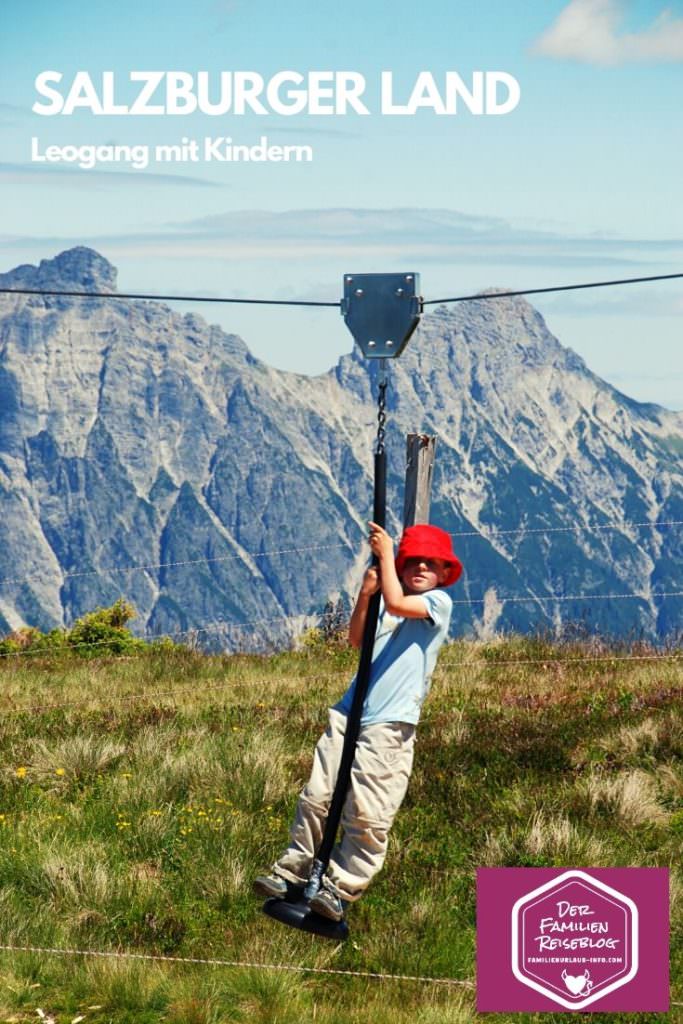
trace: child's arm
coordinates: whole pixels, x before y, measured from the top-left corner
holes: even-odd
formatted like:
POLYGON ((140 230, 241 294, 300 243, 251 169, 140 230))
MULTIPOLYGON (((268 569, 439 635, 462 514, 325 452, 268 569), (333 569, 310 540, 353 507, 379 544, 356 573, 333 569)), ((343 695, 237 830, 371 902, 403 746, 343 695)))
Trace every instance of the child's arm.
POLYGON ((349 624, 349 643, 355 648, 361 648, 368 608, 372 596, 380 587, 379 573, 377 567, 371 566, 366 571, 349 624))
POLYGON ((405 618, 430 618, 429 611, 426 602, 418 595, 408 595, 404 594, 402 585, 397 575, 395 567, 393 544, 391 538, 383 528, 370 521, 370 545, 373 552, 379 559, 381 579, 381 587, 386 610, 389 614, 405 618))

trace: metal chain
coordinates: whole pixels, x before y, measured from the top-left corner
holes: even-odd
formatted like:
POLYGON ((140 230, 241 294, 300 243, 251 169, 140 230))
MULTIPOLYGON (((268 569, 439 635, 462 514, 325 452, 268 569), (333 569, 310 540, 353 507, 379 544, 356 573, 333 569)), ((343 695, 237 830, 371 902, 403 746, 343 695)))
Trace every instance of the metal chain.
POLYGON ((378 413, 377 418, 378 422, 376 455, 383 454, 385 450, 384 444, 385 440, 386 408, 386 393, 388 382, 386 371, 386 360, 381 358, 380 363, 379 392, 378 399, 378 413))

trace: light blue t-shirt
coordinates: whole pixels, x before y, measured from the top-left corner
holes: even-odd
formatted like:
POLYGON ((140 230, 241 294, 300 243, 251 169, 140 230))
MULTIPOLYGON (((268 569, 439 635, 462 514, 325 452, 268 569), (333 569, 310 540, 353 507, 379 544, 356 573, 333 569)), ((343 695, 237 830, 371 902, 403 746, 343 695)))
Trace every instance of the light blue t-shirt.
MULTIPOLYGON (((369 687, 362 713, 361 725, 389 722, 418 723, 422 705, 429 691, 431 677, 440 648, 447 637, 452 608, 451 598, 444 590, 435 589, 420 595, 427 605, 429 618, 416 619, 395 617, 386 613, 383 597, 380 602, 380 612, 374 644, 369 687)), ((355 676, 349 688, 333 709, 346 714, 350 712, 356 681, 355 676)))

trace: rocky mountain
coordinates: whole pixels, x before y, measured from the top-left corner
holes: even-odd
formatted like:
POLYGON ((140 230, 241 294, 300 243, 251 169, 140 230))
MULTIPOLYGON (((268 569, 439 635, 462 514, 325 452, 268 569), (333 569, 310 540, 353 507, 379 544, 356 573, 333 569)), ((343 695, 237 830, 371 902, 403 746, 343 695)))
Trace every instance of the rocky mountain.
MULTIPOLYGON (((371 512, 377 366, 353 351, 327 373, 313 378, 276 370, 255 359, 240 338, 160 303, 92 298, 0 295, 0 629, 5 632, 26 624, 48 629, 125 595, 138 609, 138 633, 189 632, 211 649, 295 635, 332 595, 353 595, 367 558, 364 524, 371 512)), ((438 435, 431 519, 452 532, 467 572, 454 591, 453 634, 487 636, 499 630, 560 630, 580 624, 591 632, 663 640, 683 630, 683 597, 663 596, 683 590, 683 528, 651 525, 683 520, 683 414, 634 402, 594 375, 580 358, 551 335, 539 313, 521 298, 436 307, 390 370, 388 425, 390 531, 400 531, 406 432, 415 430, 438 435)), ((116 269, 97 253, 81 246, 35 266, 22 266, 0 277, 2 288, 116 291, 116 269)))

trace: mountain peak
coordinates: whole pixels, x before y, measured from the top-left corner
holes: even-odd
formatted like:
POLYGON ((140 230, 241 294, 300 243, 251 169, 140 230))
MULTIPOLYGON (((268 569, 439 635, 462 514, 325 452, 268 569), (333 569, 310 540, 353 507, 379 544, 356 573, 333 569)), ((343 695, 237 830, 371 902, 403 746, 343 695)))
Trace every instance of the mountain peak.
POLYGON ((42 260, 38 268, 37 274, 42 284, 48 279, 56 279, 72 286, 81 287, 85 290, 116 290, 117 276, 117 269, 95 250, 85 246, 77 246, 60 253, 52 259, 42 260))
POLYGON ((58 254, 53 260, 42 260, 39 269, 39 273, 50 272, 51 268, 62 278, 67 279, 88 289, 97 287, 116 290, 117 276, 117 270, 109 261, 94 250, 84 246, 78 246, 58 254))
POLYGON ((91 291, 116 291, 117 270, 109 261, 94 250, 85 246, 77 246, 60 253, 52 259, 42 259, 38 267, 28 264, 21 265, 7 274, 0 276, 15 285, 21 285, 25 287, 91 291))

